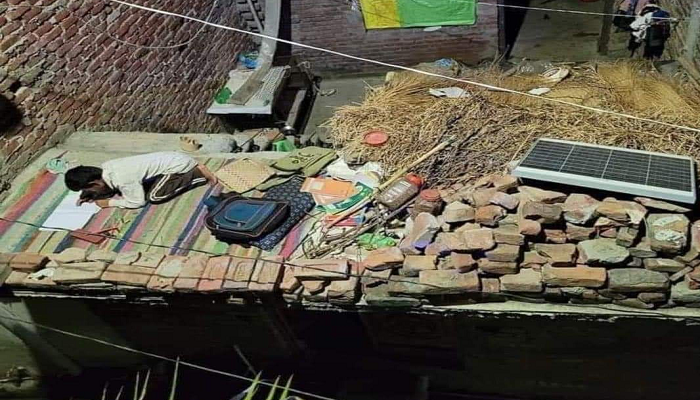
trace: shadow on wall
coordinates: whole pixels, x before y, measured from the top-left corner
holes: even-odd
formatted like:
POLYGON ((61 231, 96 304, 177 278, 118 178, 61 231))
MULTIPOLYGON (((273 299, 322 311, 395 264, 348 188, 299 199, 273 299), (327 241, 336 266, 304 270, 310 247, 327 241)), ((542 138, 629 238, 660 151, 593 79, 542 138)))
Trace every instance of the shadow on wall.
MULTIPOLYGON (((503 12, 505 35, 505 44, 506 52, 505 57, 508 58, 514 46, 521 29, 524 22, 527 11, 526 9, 518 8, 505 8, 503 12)), ((530 0, 505 0, 504 5, 512 5, 524 7, 528 7, 530 4, 530 0)))
POLYGON ((22 118, 22 114, 19 110, 12 102, 2 95, 0 95, 0 136, 3 136, 18 124, 19 124, 22 118))

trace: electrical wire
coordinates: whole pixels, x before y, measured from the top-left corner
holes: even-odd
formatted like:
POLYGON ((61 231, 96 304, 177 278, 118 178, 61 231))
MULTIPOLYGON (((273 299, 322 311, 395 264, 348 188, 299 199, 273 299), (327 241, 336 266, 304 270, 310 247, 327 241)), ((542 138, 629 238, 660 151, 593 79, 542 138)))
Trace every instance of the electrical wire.
MULTIPOLYGON (((630 315, 635 315, 656 316, 666 318, 700 319, 686 316, 678 317, 657 312, 640 310, 622 310, 601 305, 589 304, 565 304, 571 306, 582 308, 593 308, 616 312, 615 316, 630 315)), ((91 235, 103 237, 110 239, 168 249, 177 249, 183 251, 191 251, 205 254, 213 256, 230 256, 229 254, 211 252, 203 250, 174 246, 150 244, 125 238, 121 238, 109 235, 97 233, 91 233, 91 235)), ((365 275, 349 272, 333 271, 307 265, 301 265, 295 264, 286 260, 280 261, 265 258, 265 262, 286 266, 302 268, 326 273, 335 274, 345 277, 354 277, 359 279, 366 278, 365 275)), ((374 277, 370 278, 388 283, 405 283, 418 286, 422 286, 427 288, 440 290, 445 288, 438 285, 431 284, 402 279, 395 277, 390 278, 374 277)), ((554 304, 543 299, 539 299, 510 293, 501 292, 495 295, 529 303, 548 304, 554 304)), ((0 217, 0 221, 25 225, 40 228, 54 229, 69 232, 75 232, 70 229, 51 227, 0 217)), ((262 257, 258 253, 258 257, 238 256, 232 256, 233 257, 246 260, 257 261, 262 257)), ((430 306, 430 309, 456 311, 453 307, 430 306)), ((552 311, 551 314, 562 314, 565 312, 557 311, 552 311)), ((538 310, 537 312, 549 313, 546 311, 538 310)))
MULTIPOLYGON (((176 359, 149 352, 131 348, 127 346, 121 345, 104 340, 76 333, 34 322, 12 317, 0 315, 0 319, 3 319, 29 325, 42 329, 72 337, 94 342, 100 344, 132 353, 141 355, 173 363, 216 374, 234 378, 252 383, 256 380, 240 375, 207 367, 201 365, 183 361, 179 358, 176 359)), ((302 395, 324 400, 336 400, 336 399, 296 389, 290 388, 289 391, 302 395)), ((271 387, 276 385, 265 381, 258 381, 259 384, 271 387)))
POLYGON ((631 119, 663 126, 700 133, 700 128, 695 128, 652 119, 595 107, 588 106, 558 99, 543 97, 529 93, 449 76, 372 59, 357 56, 337 51, 271 36, 224 25, 212 23, 189 16, 130 3, 120 0, 104 0, 147 11, 165 15, 176 16, 188 20, 197 22, 221 29, 228 30, 276 41, 282 43, 330 54, 359 61, 392 68, 467 84, 490 90, 514 94, 537 99, 541 101, 565 105, 593 112, 631 119))

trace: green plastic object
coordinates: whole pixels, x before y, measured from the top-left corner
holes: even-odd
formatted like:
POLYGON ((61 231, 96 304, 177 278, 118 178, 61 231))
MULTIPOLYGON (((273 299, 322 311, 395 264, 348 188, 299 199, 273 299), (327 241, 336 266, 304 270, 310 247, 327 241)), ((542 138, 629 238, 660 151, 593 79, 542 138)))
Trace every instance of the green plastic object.
POLYGON ((68 169, 68 163, 64 159, 60 158, 55 158, 48 161, 46 165, 46 169, 50 172, 54 174, 58 174, 65 173, 68 169))
POLYGON ((231 90, 227 87, 225 86, 219 90, 215 96, 215 102, 221 104, 226 104, 231 96, 232 94, 231 90))
POLYGON ((367 250, 375 250, 380 248, 393 247, 397 245, 397 241, 394 239, 386 236, 382 234, 372 233, 366 233, 357 237, 356 241, 357 245, 367 250))
POLYGON ((273 143, 273 149, 274 151, 283 152, 290 152, 296 149, 296 148, 293 143, 292 143, 286 139, 282 139, 273 143))

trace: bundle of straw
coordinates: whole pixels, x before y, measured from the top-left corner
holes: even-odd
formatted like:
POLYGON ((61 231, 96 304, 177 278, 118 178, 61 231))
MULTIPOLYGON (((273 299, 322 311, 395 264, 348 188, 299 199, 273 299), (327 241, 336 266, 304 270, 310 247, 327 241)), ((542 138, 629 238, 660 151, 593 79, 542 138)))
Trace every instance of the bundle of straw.
MULTIPOLYGON (((389 172, 400 169, 444 140, 453 139, 453 145, 419 167, 418 171, 434 186, 443 187, 471 181, 486 174, 502 171, 509 162, 519 157, 537 138, 547 137, 692 156, 700 156, 700 144, 694 132, 606 114, 602 114, 510 93, 486 90, 475 86, 413 73, 399 73, 384 86, 370 89, 361 105, 341 106, 327 123, 337 147, 371 161, 381 162, 389 172), (457 99, 435 98, 428 93, 429 88, 460 86, 469 92, 470 97, 457 99), (364 134, 376 128, 389 134, 389 142, 381 147, 370 147, 363 143, 364 134)), ((700 127, 700 94, 693 89, 663 78, 652 71, 645 71, 635 64, 620 63, 595 66, 586 65, 575 69, 571 77, 556 85, 546 96, 586 105, 590 105, 686 126, 700 127)), ((522 76, 505 77, 496 69, 472 70, 468 79, 521 91, 547 85, 544 79, 537 76, 522 76)))

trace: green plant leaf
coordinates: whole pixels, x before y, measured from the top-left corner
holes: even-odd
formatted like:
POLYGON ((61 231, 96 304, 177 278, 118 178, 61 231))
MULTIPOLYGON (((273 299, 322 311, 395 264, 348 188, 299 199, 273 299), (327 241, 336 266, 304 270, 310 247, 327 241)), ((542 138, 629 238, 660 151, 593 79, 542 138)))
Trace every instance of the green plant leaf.
POLYGON ((169 396, 169 400, 174 400, 175 398, 178 374, 179 370, 180 358, 179 356, 176 360, 174 372, 172 381, 171 390, 169 396))
POLYGON ((146 375, 144 379, 142 388, 141 393, 138 399, 139 400, 144 400, 147 392, 147 388, 150 376, 151 369, 148 369, 146 375))
POLYGON ((274 395, 278 386, 277 386, 279 382, 280 378, 280 376, 278 376, 275 380, 266 399, 267 400, 274 400, 274 395))
POLYGON ((101 400, 106 400, 107 396, 107 394, 109 382, 106 382, 103 389, 102 393, 102 397, 101 400))
POLYGON ((291 375, 288 379, 288 380, 280 397, 280 400, 286 400, 289 396, 289 391, 291 387, 291 384, 293 379, 293 375, 291 375))
POLYGON ((121 386, 118 392, 116 398, 115 396, 115 400, 119 400, 121 397, 124 387, 125 386, 121 386))
POLYGON ((259 372, 254 379, 249 388, 245 398, 243 399, 246 400, 252 400, 254 396, 257 391, 257 388, 259 385, 262 372, 259 372))
POLYGON ((137 370, 135 381, 134 391, 133 400, 138 400, 139 383, 140 379, 140 374, 137 370))

